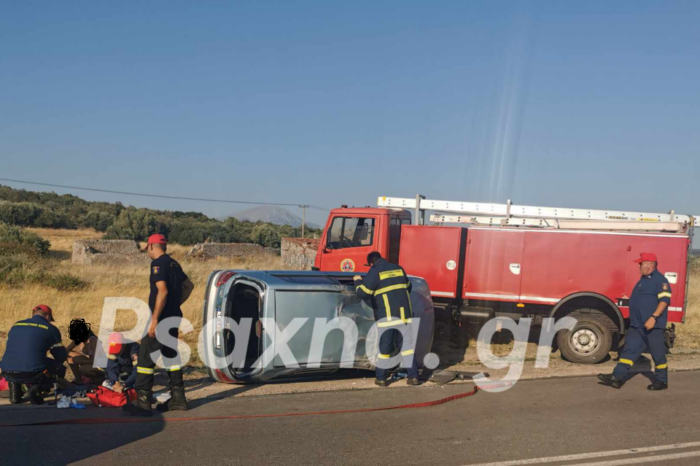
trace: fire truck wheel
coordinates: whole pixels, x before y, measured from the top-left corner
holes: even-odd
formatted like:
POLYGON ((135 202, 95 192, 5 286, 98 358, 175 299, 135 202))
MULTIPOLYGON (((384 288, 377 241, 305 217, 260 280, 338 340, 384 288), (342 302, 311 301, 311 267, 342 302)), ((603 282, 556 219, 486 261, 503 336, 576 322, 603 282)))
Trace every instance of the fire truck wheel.
POLYGON ((613 336, 609 327, 605 322, 608 317, 588 314, 577 314, 571 316, 576 318, 578 322, 572 330, 560 331, 557 335, 557 344, 561 351, 563 358, 572 363, 589 364, 595 364, 602 361, 608 354, 611 349, 613 336))

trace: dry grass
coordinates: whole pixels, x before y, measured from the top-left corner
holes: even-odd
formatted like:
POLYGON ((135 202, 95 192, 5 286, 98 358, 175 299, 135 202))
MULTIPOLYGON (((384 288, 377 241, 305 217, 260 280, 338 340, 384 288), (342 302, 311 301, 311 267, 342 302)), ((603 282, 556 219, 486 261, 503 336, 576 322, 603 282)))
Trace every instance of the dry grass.
POLYGON ((75 240, 100 239, 104 236, 104 233, 91 229, 72 230, 60 229, 32 228, 26 228, 27 231, 30 231, 35 233, 44 239, 51 242, 51 252, 72 252, 73 243, 75 240))
MULTIPOLYGON (((51 247, 59 272, 72 274, 90 283, 88 290, 72 292, 62 292, 39 285, 31 285, 18 289, 0 287, 0 354, 3 354, 7 333, 14 322, 29 317, 31 308, 40 303, 48 304, 54 309, 58 326, 63 332, 64 340, 68 340, 68 326, 72 318, 82 318, 91 323, 94 330, 98 330, 104 297, 134 297, 147 301, 149 290, 149 267, 129 265, 119 266, 96 265, 88 266, 72 264, 68 252, 72 250, 72 241, 76 239, 99 238, 101 233, 89 230, 57 230, 31 229, 51 242, 51 247)), ((183 315, 193 323, 196 331, 182 337, 192 348, 196 348, 196 340, 201 323, 201 308, 207 279, 212 271, 219 269, 252 269, 273 270, 281 268, 280 258, 268 258, 253 260, 189 260, 184 257, 189 247, 174 245, 168 249, 172 256, 179 261, 196 287, 192 297, 183 307, 183 315)), ((678 334, 677 347, 691 350, 700 348, 700 272, 700 268, 694 266, 688 300, 689 304, 685 323, 677 326, 678 334)), ((117 330, 127 330, 135 324, 134 312, 124 311, 118 314, 117 330)), ((198 362, 195 350, 192 357, 192 363, 198 362)), ((504 344, 503 352, 509 352, 504 344)), ((496 347, 495 352, 502 354, 496 347)))
POLYGON ((690 276, 690 281, 688 295, 688 303, 685 323, 676 326, 677 333, 678 337, 675 344, 680 348, 693 349, 700 349, 700 271, 694 269, 690 276))
MULTIPOLYGON (((94 331, 98 330, 104 297, 134 297, 147 302, 149 291, 149 266, 125 265, 121 266, 72 264, 69 257, 54 256, 53 260, 58 262, 56 269, 62 273, 69 273, 90 283, 88 290, 72 292, 61 292, 39 285, 31 285, 16 289, 0 287, 0 354, 4 353, 5 343, 9 329, 16 321, 30 317, 32 308, 41 303, 48 304, 54 311, 57 325, 63 333, 64 341, 68 341, 68 326, 72 318, 82 318, 91 324, 94 331)), ((262 259, 240 260, 219 259, 206 261, 185 259, 184 255, 191 248, 174 245, 168 249, 172 256, 178 260, 196 287, 191 298, 182 306, 184 317, 191 321, 197 331, 184 336, 183 340, 195 348, 198 330, 201 326, 201 312, 206 282, 211 272, 218 269, 258 269, 273 270, 282 268, 280 258, 271 257, 262 259)), ((31 229, 50 241, 52 252, 65 254, 72 249, 72 239, 98 238, 99 233, 87 230, 53 230, 31 229)), ((120 311, 117 322, 118 331, 131 328, 136 322, 134 312, 120 311)), ((196 356, 196 350, 193 354, 193 363, 196 356)))

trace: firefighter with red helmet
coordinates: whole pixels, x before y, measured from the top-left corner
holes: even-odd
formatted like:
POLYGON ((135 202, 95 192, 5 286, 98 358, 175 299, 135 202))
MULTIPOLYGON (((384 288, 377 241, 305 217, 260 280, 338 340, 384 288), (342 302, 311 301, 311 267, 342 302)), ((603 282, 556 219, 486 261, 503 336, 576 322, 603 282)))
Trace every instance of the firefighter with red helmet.
POLYGON ((367 261, 371 268, 364 278, 358 275, 354 277, 357 296, 370 303, 374 311, 379 335, 379 350, 375 384, 382 387, 387 386, 387 370, 383 367, 382 360, 386 361, 392 358, 392 352, 400 351, 403 361, 403 366, 408 368, 408 375, 407 384, 412 385, 419 385, 418 376, 418 367, 414 355, 415 341, 411 324, 413 316, 410 297, 411 283, 404 269, 398 265, 390 263, 382 257, 380 253, 375 251, 368 254, 367 261))
MULTIPOLYGON (((128 404, 123 407, 131 415, 151 416, 152 389, 154 381, 155 362, 152 357, 153 353, 161 352, 170 383, 171 397, 168 402, 157 407, 158 411, 179 410, 187 410, 182 371, 176 346, 172 347, 162 343, 163 335, 156 335, 156 329, 159 323, 171 317, 178 319, 182 318, 181 305, 189 298, 194 286, 179 264, 167 254, 167 240, 162 234, 154 234, 149 237, 146 248, 149 256, 152 260, 151 265, 149 305, 152 315, 147 333, 141 341, 136 370, 137 372, 135 387, 137 391, 137 405, 128 404)), ((176 326, 170 326, 167 333, 177 341, 179 330, 179 319, 176 326)))
POLYGON ((108 387, 120 393, 125 389, 133 388, 136 380, 137 372, 134 363, 137 363, 140 344, 133 342, 126 342, 123 336, 120 332, 114 332, 109 336, 108 357, 108 361, 106 369, 107 375, 107 379, 103 385, 108 387), (128 374, 124 381, 119 377, 124 373, 128 374))
POLYGON ((65 384, 66 368, 64 364, 68 356, 66 349, 63 345, 60 331, 54 325, 53 311, 49 306, 41 304, 32 309, 32 318, 15 323, 9 333, 5 352, 0 363, 4 378, 8 381, 10 390, 10 402, 14 404, 22 402, 22 384, 31 385, 28 396, 32 404, 43 404, 43 399, 40 394, 42 388, 50 386, 55 380, 65 384), (47 357, 47 352, 51 354, 54 359, 47 357))
POLYGON ((629 373, 635 363, 645 349, 649 349, 655 365, 655 381, 646 388, 653 391, 668 389, 667 360, 666 356, 667 350, 663 333, 667 323, 667 310, 671 301, 672 293, 668 280, 657 269, 658 261, 656 255, 652 253, 642 253, 639 259, 634 261, 640 265, 641 278, 634 288, 629 302, 630 316, 630 327, 626 335, 624 347, 618 363, 612 374, 599 374, 599 378, 603 384, 619 389, 630 378, 629 373))

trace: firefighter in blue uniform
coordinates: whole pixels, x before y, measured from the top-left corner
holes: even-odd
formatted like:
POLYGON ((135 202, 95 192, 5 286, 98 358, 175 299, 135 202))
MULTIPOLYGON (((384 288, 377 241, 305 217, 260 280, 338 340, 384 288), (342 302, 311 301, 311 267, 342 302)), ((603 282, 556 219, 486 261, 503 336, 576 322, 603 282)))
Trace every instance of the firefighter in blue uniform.
MULTIPOLYGON (((419 385, 418 376, 418 367, 414 355, 415 340, 413 336, 411 325, 413 318, 410 297, 411 283, 402 267, 390 263, 381 257, 380 253, 375 251, 368 254, 367 261, 371 268, 364 278, 358 275, 354 277, 357 295, 373 307, 379 333, 379 359, 387 360, 392 358, 392 351, 400 350, 403 361, 403 366, 408 368, 408 385, 419 385), (399 331, 400 326, 406 332, 399 331)), ((376 384, 383 387, 387 386, 387 370, 377 365, 376 370, 376 384)))
POLYGON ((3 375, 9 383, 10 393, 10 402, 16 404, 22 402, 22 384, 31 384, 28 394, 31 404, 43 404, 43 399, 40 395, 40 390, 50 385, 59 378, 65 383, 63 379, 66 373, 66 368, 64 364, 68 356, 66 349, 63 345, 60 331, 50 323, 54 321, 51 307, 44 305, 34 307, 32 318, 15 323, 9 332, 6 350, 0 363, 3 375), (47 352, 51 353, 53 359, 47 357, 47 352))
POLYGON ((635 286, 630 299, 630 327, 625 338, 625 344, 618 363, 612 374, 602 374, 598 376, 602 383, 619 389, 629 378, 629 372, 644 350, 648 347, 655 365, 655 381, 648 386, 648 390, 664 390, 668 388, 667 360, 666 356, 667 350, 664 337, 664 330, 667 324, 667 309, 670 304, 672 295, 670 286, 667 280, 657 269, 658 260, 654 253, 642 253, 640 258, 634 262, 640 264, 641 278, 635 286))
POLYGON ((134 342, 128 343, 125 342, 122 333, 115 332, 110 335, 109 340, 108 362, 106 367, 107 379, 102 386, 107 386, 113 390, 121 393, 125 389, 133 388, 136 380, 137 372, 134 366, 138 356, 140 345, 134 342), (121 373, 129 374, 123 382, 120 378, 121 373))
MULTIPOLYGON (((156 335, 156 328, 159 322, 171 317, 182 318, 181 306, 191 295, 194 285, 181 268, 180 264, 167 254, 167 241, 163 235, 155 234, 149 237, 147 247, 148 256, 152 259, 151 266, 149 303, 152 315, 146 335, 142 338, 138 357, 135 387, 137 391, 137 405, 127 404, 123 408, 129 415, 150 416, 152 412, 151 404, 154 381, 155 363, 151 354, 161 352, 169 379, 172 397, 166 403, 156 406, 159 411, 179 410, 184 412, 188 409, 179 357, 176 347, 171 347, 160 342, 162 335, 156 335)), ((172 327, 168 331, 171 337, 178 339, 179 327, 172 327)))

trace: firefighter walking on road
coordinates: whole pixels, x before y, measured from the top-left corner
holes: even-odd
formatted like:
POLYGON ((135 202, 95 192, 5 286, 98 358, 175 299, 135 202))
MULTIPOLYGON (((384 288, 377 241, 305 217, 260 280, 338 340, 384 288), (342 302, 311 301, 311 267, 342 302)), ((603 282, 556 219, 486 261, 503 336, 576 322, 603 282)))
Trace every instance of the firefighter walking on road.
POLYGON ((403 366, 408 368, 408 385, 419 385, 418 376, 418 367, 414 356, 415 346, 415 341, 411 324, 413 317, 410 298, 411 284, 403 268, 398 265, 390 263, 381 257, 380 253, 375 251, 368 254, 367 261, 371 268, 364 278, 358 275, 354 279, 357 295, 362 299, 370 303, 373 309, 377 323, 379 338, 379 363, 376 368, 376 377, 375 384, 382 387, 387 386, 387 369, 381 366, 381 360, 388 360, 392 358, 392 352, 399 350, 403 360, 403 366))
POLYGON ((642 253, 640 258, 634 262, 640 264, 641 278, 635 286, 630 299, 630 327, 626 336, 623 350, 618 363, 612 374, 600 374, 598 377, 603 384, 619 389, 630 378, 629 373, 633 366, 644 350, 648 347, 655 365, 655 381, 648 386, 648 390, 664 390, 668 388, 667 361, 666 355, 667 351, 664 336, 664 332, 667 322, 667 310, 671 301, 672 293, 668 280, 657 269, 658 261, 656 255, 652 253, 642 253))
MULTIPOLYGON (((123 408, 130 414, 150 417, 155 364, 152 354, 160 350, 169 379, 172 396, 168 402, 157 407, 158 411, 179 410, 187 410, 182 373, 176 345, 163 344, 163 334, 156 335, 156 328, 160 322, 171 317, 182 319, 181 305, 189 298, 194 286, 179 264, 167 254, 167 241, 163 235, 157 234, 149 236, 147 247, 148 254, 151 259, 149 304, 152 314, 147 334, 142 339, 138 358, 135 388, 138 392, 137 405, 128 404, 123 408)), ((167 333, 177 341, 179 328, 179 323, 169 328, 167 333)))

